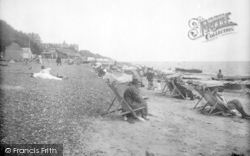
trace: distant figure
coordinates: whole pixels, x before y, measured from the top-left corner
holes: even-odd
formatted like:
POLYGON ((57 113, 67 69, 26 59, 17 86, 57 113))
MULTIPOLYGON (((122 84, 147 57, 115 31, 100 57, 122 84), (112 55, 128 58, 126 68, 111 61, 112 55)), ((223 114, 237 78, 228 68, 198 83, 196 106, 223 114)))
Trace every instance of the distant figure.
POLYGON ((148 84, 148 90, 151 90, 152 89, 154 85, 153 84, 154 74, 153 69, 149 68, 148 67, 148 71, 146 75, 147 76, 148 84))
POLYGON ((41 64, 43 64, 42 57, 41 55, 36 56, 38 57, 38 62, 41 64))
POLYGON ((105 69, 102 65, 98 67, 97 66, 96 70, 99 77, 101 77, 105 75, 106 74, 106 70, 105 69))
POLYGON ((223 77, 223 75, 221 69, 219 69, 219 74, 218 72, 217 77, 220 81, 223 77))
POLYGON ((56 60, 57 66, 60 64, 61 67, 61 57, 59 55, 56 60))

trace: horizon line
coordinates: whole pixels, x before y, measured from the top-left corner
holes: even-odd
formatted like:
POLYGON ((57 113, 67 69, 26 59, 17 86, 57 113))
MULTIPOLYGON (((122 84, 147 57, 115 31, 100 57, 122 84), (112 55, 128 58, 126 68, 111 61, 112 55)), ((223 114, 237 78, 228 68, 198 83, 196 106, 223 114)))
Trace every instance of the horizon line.
POLYGON ((185 60, 187 61, 183 60, 181 61, 175 60, 171 61, 167 60, 169 61, 151 61, 153 60, 149 61, 141 61, 143 60, 139 61, 138 60, 136 61, 130 61, 126 60, 128 61, 122 60, 123 61, 117 60, 119 62, 250 62, 250 60, 229 60, 227 61, 223 60, 221 61, 217 60, 213 61, 209 60, 205 61, 203 60, 199 61, 195 60, 196 61, 185 60))

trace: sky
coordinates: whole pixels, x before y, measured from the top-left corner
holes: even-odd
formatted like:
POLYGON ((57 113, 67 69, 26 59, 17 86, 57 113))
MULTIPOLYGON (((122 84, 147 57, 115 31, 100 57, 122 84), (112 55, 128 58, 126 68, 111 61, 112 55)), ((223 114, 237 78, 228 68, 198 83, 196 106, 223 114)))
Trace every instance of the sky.
POLYGON ((147 0, 0 0, 0 19, 5 21, 17 30, 27 33, 38 33, 44 43, 62 43, 65 41, 70 44, 79 44, 79 50, 89 50, 94 53, 98 53, 104 56, 110 57, 119 61, 250 61, 250 17, 250 0, 147 0), (205 41, 204 37, 192 41, 188 36, 190 28, 188 23, 190 19, 200 17, 206 19, 231 11, 230 20, 238 24, 234 28, 235 32, 224 36, 220 36, 216 39, 209 41, 205 41))

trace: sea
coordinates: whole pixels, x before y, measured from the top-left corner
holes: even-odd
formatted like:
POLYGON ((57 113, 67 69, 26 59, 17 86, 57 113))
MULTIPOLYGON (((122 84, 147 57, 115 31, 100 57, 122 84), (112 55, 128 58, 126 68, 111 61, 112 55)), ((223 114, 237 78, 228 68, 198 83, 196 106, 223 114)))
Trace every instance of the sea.
POLYGON ((200 75, 215 76, 216 76, 220 68, 222 70, 222 74, 225 76, 250 76, 250 61, 213 61, 193 62, 189 61, 187 62, 130 62, 133 64, 137 64, 148 67, 152 67, 155 69, 163 71, 166 70, 173 70, 176 68, 193 69, 197 69, 202 70, 202 74, 200 75))

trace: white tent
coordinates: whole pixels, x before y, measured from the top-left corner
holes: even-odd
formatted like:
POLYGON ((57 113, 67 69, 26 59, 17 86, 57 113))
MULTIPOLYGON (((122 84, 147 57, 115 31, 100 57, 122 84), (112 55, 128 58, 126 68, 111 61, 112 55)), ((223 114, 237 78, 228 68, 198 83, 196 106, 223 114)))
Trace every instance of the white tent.
POLYGON ((30 49, 31 48, 22 48, 23 52, 23 57, 24 59, 28 59, 32 58, 33 55, 30 49))

